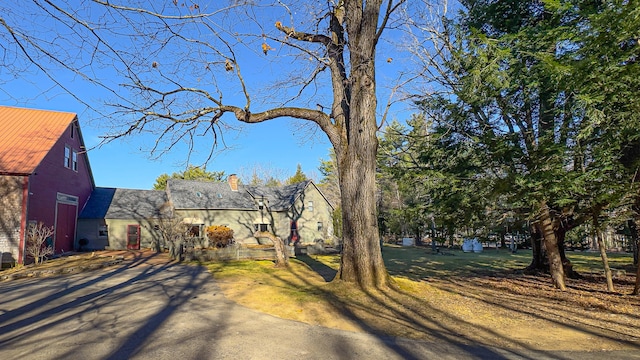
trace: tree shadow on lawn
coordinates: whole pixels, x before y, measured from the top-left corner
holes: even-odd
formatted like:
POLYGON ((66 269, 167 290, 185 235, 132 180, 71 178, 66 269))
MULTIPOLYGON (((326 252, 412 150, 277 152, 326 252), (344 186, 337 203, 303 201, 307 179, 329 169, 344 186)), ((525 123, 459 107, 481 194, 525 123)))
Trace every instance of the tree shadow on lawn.
MULTIPOLYGON (((522 340, 514 339, 489 323, 485 326, 462 316, 462 312, 449 312, 446 305, 434 307, 427 301, 419 298, 415 292, 409 292, 399 289, 378 289, 363 291, 364 297, 350 296, 344 297, 329 284, 327 288, 319 287, 301 274, 294 273, 298 279, 310 287, 319 289, 323 297, 348 319, 356 323, 366 332, 379 335, 389 342, 390 338, 383 334, 393 327, 405 329, 409 337, 427 338, 463 349, 471 349, 470 355, 480 351, 494 351, 492 347, 500 347, 517 356, 534 353, 541 355, 552 353, 540 349, 522 340), (478 344, 491 344, 486 346, 478 344)), ((523 318, 522 314, 546 323, 550 326, 575 331, 585 336, 621 344, 629 348, 640 349, 640 339, 637 335, 638 325, 633 325, 634 320, 617 322, 613 319, 592 322, 579 303, 556 297, 563 293, 551 288, 550 283, 544 279, 525 277, 508 272, 509 276, 519 281, 522 288, 537 286, 547 291, 548 300, 532 299, 530 293, 499 286, 507 277, 494 276, 496 272, 480 271, 483 275, 448 277, 428 284, 459 299, 471 298, 486 308, 499 310, 506 318, 511 314, 523 318), (617 329, 607 329, 606 324, 618 324, 617 329), (492 279, 492 281, 480 281, 480 279, 492 279), (569 301, 564 304, 557 301, 569 301)), ((301 261, 328 282, 330 271, 335 275, 335 270, 310 257, 304 257, 301 261)), ((494 353, 492 358, 503 358, 502 354, 494 353)), ((628 313, 620 313, 624 316, 635 317, 628 313)), ((563 346, 560 338, 556 346, 563 346)), ((279 281, 288 282, 283 277, 279 281)))
MULTIPOLYGON (((292 271, 296 278, 307 286, 317 289, 323 298, 329 303, 343 316, 360 327, 365 332, 375 335, 400 356, 407 359, 415 359, 424 358, 420 346, 431 349, 439 347, 456 349, 456 353, 481 358, 506 359, 513 355, 523 358, 537 358, 547 352, 535 349, 523 343, 512 342, 527 351, 509 349, 497 350, 500 344, 485 345, 473 338, 462 335, 461 329, 465 327, 489 337, 499 338, 504 336, 488 327, 484 327, 469 323, 463 318, 447 314, 410 294, 399 289, 377 289, 361 291, 362 296, 353 295, 353 288, 344 283, 328 284, 329 288, 319 287, 302 274, 292 271), (410 346, 400 338, 387 335, 392 327, 392 331, 404 328, 409 338, 430 339, 424 342, 414 343, 410 346), (350 287, 343 291, 335 287, 350 287)), ((335 276, 336 271, 309 256, 298 259, 321 276, 327 282, 329 269, 333 270, 331 274, 335 276), (318 270, 323 271, 325 275, 320 274, 318 270)), ((282 277, 274 275, 281 281, 293 287, 298 285, 282 277)))
POLYGON ((337 274, 337 270, 334 269, 321 262, 316 260, 309 256, 304 254, 302 255, 297 255, 296 259, 307 265, 312 270, 322 277, 325 282, 329 282, 333 280, 337 274))

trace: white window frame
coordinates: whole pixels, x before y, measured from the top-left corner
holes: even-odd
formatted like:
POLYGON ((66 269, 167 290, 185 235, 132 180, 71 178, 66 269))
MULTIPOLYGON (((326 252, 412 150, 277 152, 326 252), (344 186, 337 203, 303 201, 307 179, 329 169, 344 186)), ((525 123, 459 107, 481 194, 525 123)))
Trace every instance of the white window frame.
POLYGON ((71 157, 72 149, 70 146, 66 145, 65 144, 64 155, 64 167, 67 168, 71 168, 71 157))
POLYGON ((72 148, 71 153, 71 168, 72 170, 77 172, 78 170, 78 153, 74 150, 72 148))

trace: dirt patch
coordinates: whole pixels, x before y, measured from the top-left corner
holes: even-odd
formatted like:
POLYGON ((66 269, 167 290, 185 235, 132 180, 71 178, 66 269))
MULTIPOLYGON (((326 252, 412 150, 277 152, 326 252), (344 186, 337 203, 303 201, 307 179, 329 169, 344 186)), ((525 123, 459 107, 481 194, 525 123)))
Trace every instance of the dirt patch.
POLYGON ((22 266, 20 265, 0 271, 0 281, 5 281, 28 277, 47 277, 91 271, 123 263, 127 263, 130 266, 140 266, 165 264, 171 262, 167 253, 156 253, 148 249, 141 250, 125 250, 99 251, 88 253, 70 253, 63 256, 48 260, 38 265, 32 264, 22 266))

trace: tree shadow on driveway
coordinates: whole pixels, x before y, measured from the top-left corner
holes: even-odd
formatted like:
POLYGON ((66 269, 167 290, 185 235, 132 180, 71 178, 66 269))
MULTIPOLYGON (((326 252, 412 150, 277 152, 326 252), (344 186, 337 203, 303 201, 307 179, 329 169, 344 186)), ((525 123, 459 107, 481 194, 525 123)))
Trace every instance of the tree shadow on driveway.
POLYGON ((178 314, 182 306, 191 299, 199 296, 204 285, 213 280, 203 267, 182 265, 171 262, 158 260, 155 255, 134 257, 116 268, 54 278, 23 280, 0 284, 0 294, 6 288, 11 289, 11 301, 3 301, 0 307, 0 358, 15 358, 26 354, 31 358, 93 358, 122 359, 129 358, 136 354, 164 324, 169 318, 178 314))

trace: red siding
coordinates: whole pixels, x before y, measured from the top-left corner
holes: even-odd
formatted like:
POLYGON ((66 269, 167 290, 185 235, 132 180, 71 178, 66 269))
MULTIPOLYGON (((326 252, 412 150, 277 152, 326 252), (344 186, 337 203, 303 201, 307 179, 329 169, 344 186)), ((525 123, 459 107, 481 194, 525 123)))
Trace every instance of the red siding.
MULTIPOLYGON (((47 226, 53 226, 56 219, 57 192, 78 197, 77 208, 79 212, 86 202, 92 190, 92 181, 86 155, 81 147, 78 130, 74 128, 74 135, 72 139, 70 128, 67 129, 44 158, 30 177, 29 196, 29 209, 28 220, 43 221, 47 226), (78 153, 78 172, 64 166, 65 146, 69 146, 78 153)), ((62 250, 56 246, 56 252, 62 250)), ((77 219, 73 219, 74 225, 77 219)))

